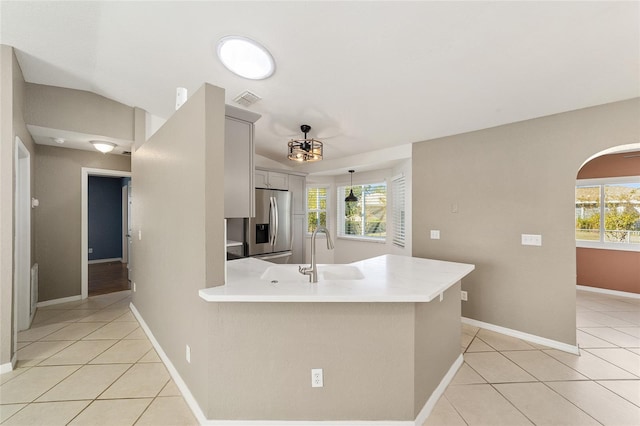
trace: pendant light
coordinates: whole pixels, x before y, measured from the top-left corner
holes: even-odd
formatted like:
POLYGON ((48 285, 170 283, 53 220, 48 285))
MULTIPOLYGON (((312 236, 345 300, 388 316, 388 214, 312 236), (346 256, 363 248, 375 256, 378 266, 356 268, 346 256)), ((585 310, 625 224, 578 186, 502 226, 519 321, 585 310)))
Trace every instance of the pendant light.
POLYGON ((351 186, 349 195, 345 198, 345 202, 356 202, 359 200, 358 199, 353 193, 353 188, 352 190, 353 184, 353 172, 354 174, 355 170, 349 170, 348 172, 350 173, 351 177, 351 186))

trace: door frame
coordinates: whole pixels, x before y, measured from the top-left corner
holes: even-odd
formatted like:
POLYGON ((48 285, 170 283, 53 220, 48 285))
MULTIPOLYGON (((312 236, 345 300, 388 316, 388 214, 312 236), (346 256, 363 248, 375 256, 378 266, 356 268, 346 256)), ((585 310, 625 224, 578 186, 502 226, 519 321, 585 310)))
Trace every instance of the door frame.
POLYGON ((116 177, 132 177, 132 173, 124 171, 104 169, 90 168, 82 167, 81 172, 81 298, 85 300, 88 296, 88 180, 89 176, 116 177))
POLYGON ((14 284, 14 349, 17 348, 17 331, 28 329, 35 314, 32 304, 31 283, 31 188, 31 154, 20 138, 16 135, 14 157, 15 177, 14 189, 15 193, 14 204, 15 217, 14 230, 14 284))

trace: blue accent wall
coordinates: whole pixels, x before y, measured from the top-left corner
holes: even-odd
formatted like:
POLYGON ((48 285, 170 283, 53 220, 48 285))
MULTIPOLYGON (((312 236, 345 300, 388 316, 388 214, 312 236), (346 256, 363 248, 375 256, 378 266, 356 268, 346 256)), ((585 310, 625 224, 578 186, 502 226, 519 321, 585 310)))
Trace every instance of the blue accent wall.
POLYGON ((122 258, 122 178, 117 178, 89 176, 88 183, 88 243, 93 252, 88 255, 89 260, 116 258, 122 258))

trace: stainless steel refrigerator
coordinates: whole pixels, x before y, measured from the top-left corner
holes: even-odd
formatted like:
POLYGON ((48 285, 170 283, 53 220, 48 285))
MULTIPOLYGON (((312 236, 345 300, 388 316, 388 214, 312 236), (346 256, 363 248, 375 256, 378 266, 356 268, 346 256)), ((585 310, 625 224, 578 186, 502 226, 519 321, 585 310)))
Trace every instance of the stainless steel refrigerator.
POLYGON ((262 189, 256 189, 255 217, 245 221, 246 225, 245 233, 247 240, 247 255, 278 263, 287 263, 292 253, 292 226, 291 195, 289 191, 262 189))

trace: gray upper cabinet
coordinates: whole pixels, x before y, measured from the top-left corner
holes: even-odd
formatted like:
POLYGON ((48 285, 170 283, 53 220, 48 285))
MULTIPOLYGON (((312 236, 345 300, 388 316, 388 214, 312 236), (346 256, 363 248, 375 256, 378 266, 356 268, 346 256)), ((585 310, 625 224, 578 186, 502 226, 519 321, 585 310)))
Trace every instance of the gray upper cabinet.
POLYGON ((242 218, 255 216, 253 171, 254 165, 254 122, 261 118, 258 114, 230 106, 226 106, 225 129, 225 150, 224 205, 226 218, 242 218))
POLYGON ((289 189, 289 175, 285 173, 255 169, 255 188, 261 188, 287 190, 289 189))
POLYGON ((305 214, 305 177, 297 175, 289 175, 289 190, 292 194, 293 215, 305 214))

